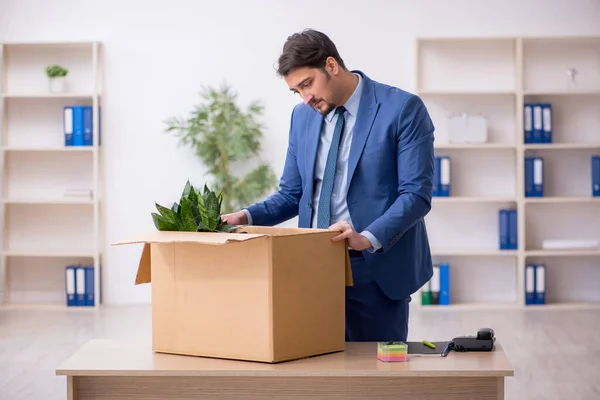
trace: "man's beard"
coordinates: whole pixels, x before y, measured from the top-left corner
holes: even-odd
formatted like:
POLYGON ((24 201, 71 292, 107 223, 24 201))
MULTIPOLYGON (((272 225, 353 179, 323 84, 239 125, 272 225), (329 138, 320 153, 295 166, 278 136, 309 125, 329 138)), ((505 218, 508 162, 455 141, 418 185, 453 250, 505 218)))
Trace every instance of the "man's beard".
POLYGON ((314 105, 313 108, 323 115, 326 115, 336 108, 336 105, 323 99, 322 99, 314 105), (321 103, 325 104, 325 108, 317 108, 316 105, 318 104, 321 103))

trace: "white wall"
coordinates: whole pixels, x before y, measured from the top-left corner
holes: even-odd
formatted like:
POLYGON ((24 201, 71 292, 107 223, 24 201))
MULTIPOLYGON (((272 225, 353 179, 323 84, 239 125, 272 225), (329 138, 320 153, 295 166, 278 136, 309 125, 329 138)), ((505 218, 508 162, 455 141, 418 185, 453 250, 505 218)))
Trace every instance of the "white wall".
MULTIPOLYGON (((306 0, 299 2, 269 0, 169 1, 98 0, 90 1, 61 0, 45 1, 21 0, 0 0, 0 41, 97 39, 103 42, 105 55, 105 80, 103 102, 103 150, 106 161, 105 173, 106 243, 110 244, 141 231, 154 229, 150 216, 155 201, 167 204, 178 197, 184 181, 189 178, 198 186, 204 182, 204 168, 189 149, 177 148, 176 139, 164 133, 164 120, 173 115, 185 115, 197 101, 200 85, 215 85, 227 79, 239 91, 241 103, 259 98, 266 106, 266 136, 273 143, 263 154, 280 173, 284 159, 290 110, 298 100, 275 74, 274 66, 282 44, 289 34, 307 27, 323 30, 334 40, 349 67, 363 70, 374 79, 411 90, 413 82, 413 39, 417 36, 444 36, 600 34, 600 2, 591 0, 514 0, 492 1, 375 0, 369 3, 349 0, 324 1, 306 0), (143 143, 148 151, 138 150, 143 143)), ((110 304, 149 302, 149 286, 133 287, 140 247, 134 246, 106 246, 103 272, 104 302, 110 304)))

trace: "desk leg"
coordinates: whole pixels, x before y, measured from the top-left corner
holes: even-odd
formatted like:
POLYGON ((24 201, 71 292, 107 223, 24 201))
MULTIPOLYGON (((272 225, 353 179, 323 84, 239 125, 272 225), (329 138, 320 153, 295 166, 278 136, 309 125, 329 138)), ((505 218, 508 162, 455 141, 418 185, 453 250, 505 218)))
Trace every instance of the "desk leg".
POLYGON ((501 377, 496 380, 498 380, 497 384, 498 384, 497 392, 498 400, 504 400, 505 398, 505 391, 504 393, 505 385, 505 381, 504 377, 501 377))
POLYGON ((387 376, 379 377, 275 376, 270 377, 252 376, 233 377, 229 376, 154 376, 96 376, 90 377, 80 376, 71 382, 75 396, 68 399, 85 400, 99 399, 108 400, 189 400, 193 399, 212 400, 257 400, 261 399, 280 400, 310 399, 315 400, 399 400, 463 400, 467 399, 486 400, 498 400, 504 398, 504 379, 495 377, 391 377, 387 376))
POLYGON ((77 378, 73 376, 67 376, 67 400, 78 400, 77 389, 77 378))

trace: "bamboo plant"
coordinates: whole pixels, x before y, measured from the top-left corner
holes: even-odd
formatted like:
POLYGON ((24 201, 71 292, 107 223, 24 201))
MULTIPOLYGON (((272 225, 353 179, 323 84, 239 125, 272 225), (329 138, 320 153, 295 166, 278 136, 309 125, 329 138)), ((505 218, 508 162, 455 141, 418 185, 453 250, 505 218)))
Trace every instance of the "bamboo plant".
POLYGON ((174 133, 179 139, 178 145, 191 146, 197 156, 200 157, 213 179, 212 186, 216 192, 223 193, 223 213, 236 211, 258 200, 270 191, 276 188, 277 178, 268 163, 261 162, 243 176, 238 176, 232 172, 236 167, 247 170, 247 165, 260 153, 263 126, 256 120, 264 111, 263 106, 256 102, 251 103, 244 111, 237 103, 237 95, 228 84, 223 84, 221 88, 203 87, 200 94, 203 102, 195 106, 188 118, 174 117, 167 120, 166 132, 174 133))

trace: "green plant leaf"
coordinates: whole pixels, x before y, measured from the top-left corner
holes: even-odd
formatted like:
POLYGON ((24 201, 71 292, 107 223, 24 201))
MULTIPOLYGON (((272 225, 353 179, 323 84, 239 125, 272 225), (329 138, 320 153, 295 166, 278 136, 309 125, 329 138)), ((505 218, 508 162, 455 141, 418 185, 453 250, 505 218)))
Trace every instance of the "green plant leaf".
POLYGON ((67 75, 69 71, 65 68, 60 65, 56 64, 57 65, 48 65, 45 70, 48 77, 51 78, 59 77, 63 77, 67 75))
POLYGON ((187 198, 183 198, 181 201, 181 221, 182 227, 184 231, 190 231, 194 232, 197 231, 198 223, 196 222, 192 212, 191 204, 187 198))
POLYGON ((223 199, 222 191, 220 194, 219 192, 218 199, 218 205, 219 213, 222 207, 222 203, 223 199))
POLYGON ((235 225, 223 224, 219 229, 219 231, 230 233, 235 230, 238 229, 239 226, 235 225))
POLYGON ((191 190, 193 189, 189 180, 187 180, 182 193, 181 197, 184 198, 188 198, 191 190))
POLYGON ((198 224, 197 230, 200 232, 212 232, 215 230, 212 230, 208 227, 201 221, 199 221, 198 224))
POLYGON ((190 205, 193 217, 195 222, 197 223, 201 221, 202 219, 202 217, 200 213, 199 207, 197 203, 192 203, 190 200, 190 205))
POLYGON ((219 206, 217 197, 214 192, 209 192, 207 195, 206 210, 208 217, 208 224, 207 224, 210 229, 216 229, 217 226, 220 219, 219 210, 219 206))
POLYGON ((194 186, 190 186, 189 192, 187 196, 190 201, 191 204, 197 204, 198 200, 198 198, 197 200, 198 195, 193 187, 194 186))
POLYGON ((178 231, 179 229, 176 223, 172 223, 166 220, 160 215, 157 213, 153 212, 151 213, 155 227, 160 231, 178 231))
POLYGON ((175 224, 176 224, 177 221, 176 216, 177 213, 171 209, 164 207, 157 203, 155 203, 155 205, 157 209, 160 213, 164 220, 165 220, 170 223, 175 224))

